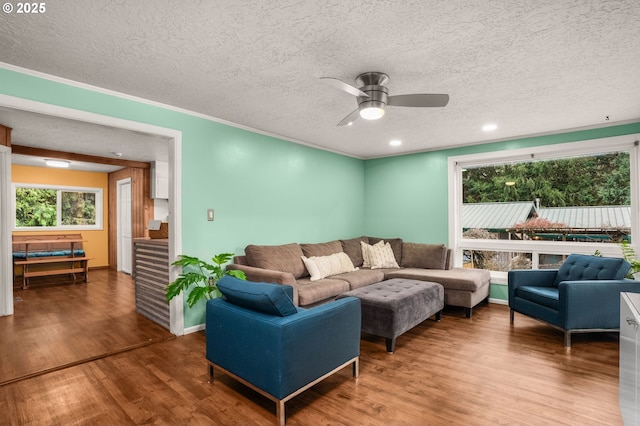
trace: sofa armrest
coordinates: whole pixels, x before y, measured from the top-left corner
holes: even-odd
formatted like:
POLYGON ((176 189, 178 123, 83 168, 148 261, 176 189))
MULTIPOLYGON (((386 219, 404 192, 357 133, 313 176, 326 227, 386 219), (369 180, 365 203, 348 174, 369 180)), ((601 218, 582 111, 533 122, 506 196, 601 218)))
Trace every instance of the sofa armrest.
POLYGON ((311 309, 299 309, 298 313, 286 317, 272 316, 242 308, 220 299, 214 299, 207 302, 206 319, 206 356, 208 360, 235 374, 279 399, 288 395, 360 354, 361 313, 359 298, 348 297, 311 309))
POLYGON ((284 272, 260 268, 248 266, 249 265, 234 264, 230 264, 225 268, 228 270, 239 270, 244 272, 248 281, 257 282, 262 282, 280 284, 291 286, 293 289, 293 297, 292 299, 295 305, 298 306, 298 293, 297 282, 291 273, 284 272))
POLYGON ((513 270, 508 272, 508 294, 510 305, 515 295, 515 290, 521 286, 545 286, 550 287, 552 286, 558 271, 557 269, 533 269, 531 270, 513 270))
POLYGON ((559 311, 566 329, 593 328, 618 329, 620 316, 620 292, 640 293, 640 282, 629 279, 619 280, 598 280, 564 281, 559 283, 559 311))

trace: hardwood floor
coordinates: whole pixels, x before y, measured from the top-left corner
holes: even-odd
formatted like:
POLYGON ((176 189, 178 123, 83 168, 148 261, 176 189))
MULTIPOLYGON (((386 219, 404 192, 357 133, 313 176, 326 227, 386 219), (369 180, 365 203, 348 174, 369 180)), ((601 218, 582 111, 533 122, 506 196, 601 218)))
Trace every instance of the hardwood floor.
MULTIPOLYGON (((511 328, 507 306, 491 304, 474 310, 473 318, 467 320, 460 309, 447 309, 441 322, 428 320, 398 338, 395 354, 386 354, 384 339, 364 334, 361 343, 360 377, 353 380, 349 366, 288 402, 286 408, 288 425, 496 425, 622 425, 618 407, 618 343, 616 334, 575 335, 572 350, 563 349, 561 332, 518 314, 511 328)), ((216 373, 214 383, 209 384, 204 356, 204 334, 200 332, 156 343, 0 387, 0 424, 170 424, 275 425, 275 407, 273 403, 225 375, 216 373)))
POLYGON ((64 276, 31 278, 32 285, 28 289, 14 288, 14 315, 0 318, 0 385, 9 382, 84 361, 173 337, 168 331, 135 312, 135 298, 133 282, 130 276, 104 269, 90 272, 90 283, 83 283, 81 279, 74 283, 64 276))

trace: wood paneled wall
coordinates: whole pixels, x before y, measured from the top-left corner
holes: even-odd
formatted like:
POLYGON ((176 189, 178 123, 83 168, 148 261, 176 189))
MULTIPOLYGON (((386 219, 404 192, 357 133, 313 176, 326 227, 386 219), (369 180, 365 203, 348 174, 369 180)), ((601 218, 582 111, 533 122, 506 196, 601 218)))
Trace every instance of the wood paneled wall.
POLYGON ((12 128, 5 126, 0 124, 0 145, 11 147, 11 132, 12 128))
POLYGON ((148 237, 147 223, 154 218, 154 203, 150 196, 150 168, 125 168, 109 174, 108 179, 108 223, 109 231, 108 235, 109 245, 109 268, 115 270, 117 267, 117 181, 131 177, 132 205, 132 238, 137 238, 148 237))

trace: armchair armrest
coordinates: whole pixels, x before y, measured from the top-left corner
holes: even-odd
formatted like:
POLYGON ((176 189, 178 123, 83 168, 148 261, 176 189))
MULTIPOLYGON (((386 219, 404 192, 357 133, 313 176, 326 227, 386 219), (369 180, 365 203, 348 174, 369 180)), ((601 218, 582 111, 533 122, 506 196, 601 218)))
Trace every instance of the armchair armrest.
POLYGON ((620 292, 627 292, 640 293, 640 282, 629 279, 619 280, 598 280, 564 281, 559 284, 559 311, 562 316, 561 320, 566 329, 592 328, 611 329, 619 329, 620 303, 620 292))
POLYGON ((242 308, 220 299, 214 299, 207 302, 206 319, 206 355, 207 359, 272 395, 281 399, 334 369, 338 366, 358 356, 360 352, 361 313, 359 298, 348 297, 310 309, 299 308, 298 313, 286 317, 272 316, 242 308))
POLYGON ((280 284, 291 286, 293 289, 293 295, 292 299, 295 305, 298 306, 298 290, 297 283, 294 277, 291 273, 272 270, 248 266, 249 265, 234 264, 230 264, 225 268, 228 270, 239 270, 244 272, 248 281, 257 282, 262 282, 280 284))
POLYGON ((557 269, 532 269, 530 270, 513 270, 508 272, 508 295, 510 303, 513 300, 516 289, 521 286, 533 286, 550 287, 552 286, 558 271, 557 269))

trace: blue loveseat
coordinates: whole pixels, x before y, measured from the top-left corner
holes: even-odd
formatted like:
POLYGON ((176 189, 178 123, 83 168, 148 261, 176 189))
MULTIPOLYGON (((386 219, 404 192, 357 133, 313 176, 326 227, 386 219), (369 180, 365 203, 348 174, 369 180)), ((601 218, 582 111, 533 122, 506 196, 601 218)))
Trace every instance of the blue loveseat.
POLYGON ((620 292, 633 292, 640 293, 640 282, 624 278, 631 266, 623 259, 571 254, 558 270, 516 270, 508 272, 508 296, 510 311, 510 320, 513 325, 515 312, 540 320, 564 331, 564 347, 571 347, 571 333, 610 331, 619 331, 620 292))
POLYGON ((311 309, 298 308, 292 303, 293 289, 289 286, 276 284, 256 283, 225 276, 217 284, 224 297, 207 301, 206 309, 206 357, 209 362, 210 382, 213 378, 214 368, 229 375, 275 402, 277 406, 277 418, 280 425, 285 424, 285 402, 332 374, 353 363, 353 376, 357 378, 360 347, 361 314, 360 299, 348 297, 311 309))

